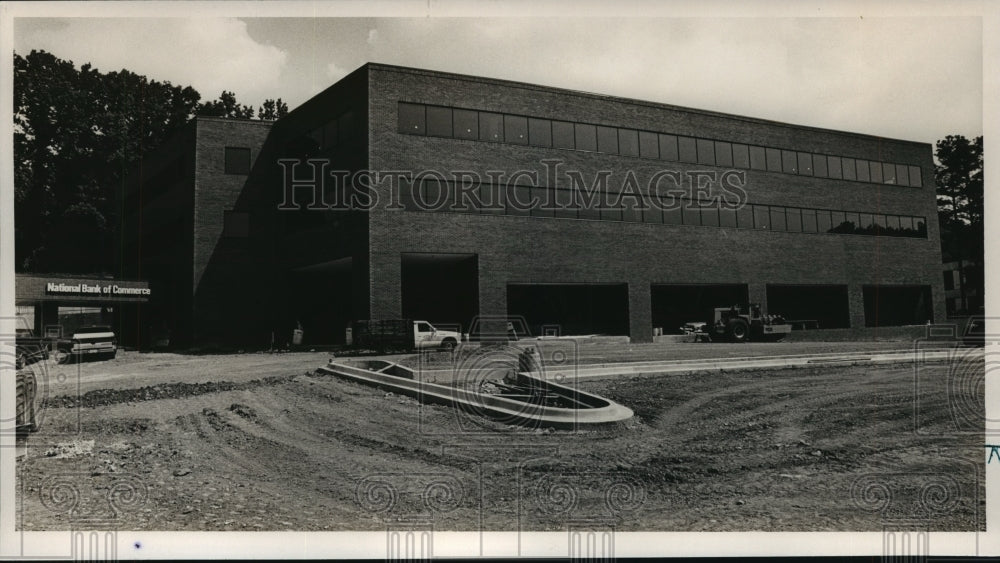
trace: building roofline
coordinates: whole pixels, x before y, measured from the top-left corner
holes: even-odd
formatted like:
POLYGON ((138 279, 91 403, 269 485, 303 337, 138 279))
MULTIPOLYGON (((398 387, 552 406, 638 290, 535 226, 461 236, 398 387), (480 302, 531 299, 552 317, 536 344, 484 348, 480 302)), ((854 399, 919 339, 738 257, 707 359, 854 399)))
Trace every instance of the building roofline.
POLYGON ((242 118, 219 117, 215 116, 203 116, 195 115, 191 122, 205 121, 224 122, 237 122, 264 125, 271 127, 278 120, 265 120, 242 118))
POLYGON ((481 83, 493 84, 517 88, 572 95, 607 101, 630 104, 708 116, 739 120, 753 123, 793 128, 803 130, 842 135, 859 138, 908 144, 924 147, 933 147, 931 143, 875 135, 792 123, 688 107, 597 93, 509 80, 394 65, 369 61, 359 68, 382 70, 437 77, 481 83))

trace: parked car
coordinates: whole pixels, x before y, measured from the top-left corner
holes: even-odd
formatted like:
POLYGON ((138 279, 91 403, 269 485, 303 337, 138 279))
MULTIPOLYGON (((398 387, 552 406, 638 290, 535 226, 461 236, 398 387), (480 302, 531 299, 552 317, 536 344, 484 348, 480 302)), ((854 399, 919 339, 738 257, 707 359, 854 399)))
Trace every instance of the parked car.
POLYGON ((100 357, 108 359, 115 357, 117 352, 117 338, 110 326, 89 326, 77 329, 73 334, 71 339, 61 340, 56 344, 56 362, 63 363, 81 359, 85 357, 100 357))

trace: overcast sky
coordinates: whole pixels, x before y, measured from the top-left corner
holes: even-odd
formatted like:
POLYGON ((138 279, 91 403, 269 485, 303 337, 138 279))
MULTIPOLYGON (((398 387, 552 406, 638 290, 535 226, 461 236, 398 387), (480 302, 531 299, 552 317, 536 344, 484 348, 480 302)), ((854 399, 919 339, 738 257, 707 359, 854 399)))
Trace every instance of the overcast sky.
POLYGON ((20 55, 39 48, 80 65, 89 62, 104 73, 125 68, 158 80, 195 87, 205 99, 216 99, 223 89, 234 91, 239 101, 257 106, 266 98, 283 98, 293 108, 367 61, 500 78, 726 112, 794 123, 932 143, 948 134, 981 135, 983 127, 983 35, 981 19, 973 17, 699 18, 269 18, 200 17, 193 19, 14 18, 14 48, 20 55))

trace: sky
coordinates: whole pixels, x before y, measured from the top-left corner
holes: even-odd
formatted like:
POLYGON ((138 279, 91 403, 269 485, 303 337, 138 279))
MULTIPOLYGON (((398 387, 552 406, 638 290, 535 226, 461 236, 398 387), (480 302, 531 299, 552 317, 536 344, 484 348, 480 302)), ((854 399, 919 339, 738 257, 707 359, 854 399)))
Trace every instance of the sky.
POLYGON ((193 15, 182 18, 15 17, 13 47, 19 55, 40 48, 79 66, 88 62, 103 72, 127 69, 158 80, 195 87, 205 100, 217 98, 223 89, 233 91, 241 103, 257 106, 267 98, 281 98, 293 108, 368 61, 520 81, 800 124, 931 143, 950 134, 983 135, 983 26, 979 17, 755 17, 558 17, 404 18, 368 17, 264 18, 193 15))

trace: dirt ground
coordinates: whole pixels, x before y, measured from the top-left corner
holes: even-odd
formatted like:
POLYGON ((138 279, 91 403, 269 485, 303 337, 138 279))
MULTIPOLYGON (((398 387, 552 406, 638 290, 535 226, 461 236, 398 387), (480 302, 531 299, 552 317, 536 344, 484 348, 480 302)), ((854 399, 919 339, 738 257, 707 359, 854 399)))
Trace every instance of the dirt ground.
MULTIPOLYGON (((599 430, 554 431, 511 426, 447 407, 432 405, 314 372, 330 355, 317 353, 194 356, 124 352, 115 360, 55 368, 46 379, 40 431, 27 437, 18 464, 19 530, 107 528, 150 530, 380 530, 407 522, 430 522, 438 530, 562 530, 582 522, 628 530, 713 531, 881 531, 886 524, 906 522, 934 530, 985 530, 984 461, 982 426, 983 360, 873 366, 844 366, 613 378, 579 381, 580 388, 614 400, 636 411, 632 420, 599 430)), ((897 344, 804 343, 788 347, 736 345, 613 346, 618 360, 819 353, 906 348, 897 344)), ((584 346, 582 361, 607 361, 608 354, 584 346)))

